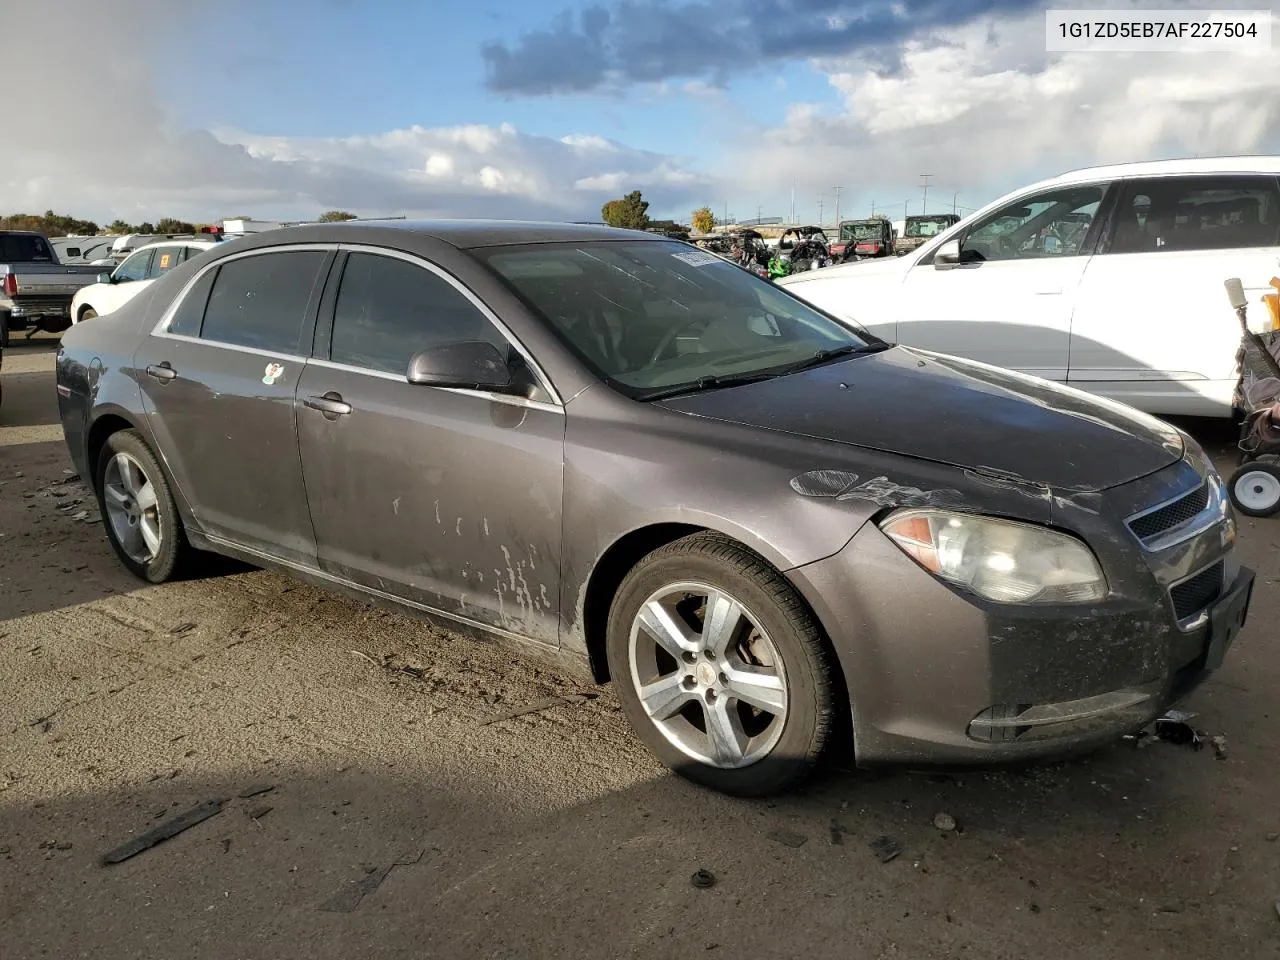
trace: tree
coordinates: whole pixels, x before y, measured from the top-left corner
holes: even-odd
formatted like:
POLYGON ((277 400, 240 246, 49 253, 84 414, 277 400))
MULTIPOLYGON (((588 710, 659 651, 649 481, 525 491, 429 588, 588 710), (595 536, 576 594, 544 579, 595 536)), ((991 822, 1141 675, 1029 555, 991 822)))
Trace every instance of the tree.
POLYGON ((156 225, 154 232, 162 234, 173 234, 194 233, 195 229, 194 225, 188 222, 166 217, 161 219, 156 225))
POLYGON ((135 232, 132 225, 118 218, 108 225, 107 229, 109 233, 116 234, 127 234, 135 232))
POLYGON ((602 219, 611 226, 621 228, 644 230, 650 222, 647 212, 650 203, 643 200, 641 192, 636 190, 619 199, 609 201, 602 206, 602 219))
POLYGON ((322 214, 318 219, 319 222, 327 223, 348 221, 357 219, 356 215, 342 210, 331 210, 322 214))
POLYGON ((710 233, 714 230, 715 224, 715 218, 712 210, 705 206, 692 212, 692 225, 694 230, 700 233, 710 233))
POLYGON ((144 222, 139 224, 135 232, 142 234, 154 234, 158 232, 155 227, 149 222, 144 222))

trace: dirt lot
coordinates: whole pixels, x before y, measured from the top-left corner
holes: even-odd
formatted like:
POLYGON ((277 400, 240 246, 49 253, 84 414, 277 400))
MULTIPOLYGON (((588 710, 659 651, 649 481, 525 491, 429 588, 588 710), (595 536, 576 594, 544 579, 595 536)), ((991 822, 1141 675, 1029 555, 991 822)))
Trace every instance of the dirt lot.
MULTIPOLYGON (((1201 730, 1226 736, 1227 756, 1171 744, 1119 745, 1080 761, 999 771, 870 773, 830 770, 799 797, 750 803, 709 794, 664 773, 629 734, 611 691, 583 686, 503 653, 260 571, 229 566, 206 579, 146 588, 125 574, 110 551, 85 486, 70 479, 52 389, 52 342, 32 341, 6 352, 0 433, 0 958, 21 958, 656 957, 1027 958, 1280 957, 1280 751, 1277 722, 1280 521, 1242 521, 1241 553, 1260 574, 1252 620, 1221 674, 1186 703, 1201 730), (214 798, 229 798, 219 814, 120 865, 100 866, 100 855, 177 813, 214 798), (900 841, 902 856, 881 864, 868 844, 884 834, 900 841), (564 702, 509 720, 494 716, 558 695, 564 702), (710 889, 690 884, 699 868, 716 875, 710 889), (958 831, 935 828, 937 813, 955 818, 958 831)), ((1225 453, 1226 435, 1199 427, 1225 453)))

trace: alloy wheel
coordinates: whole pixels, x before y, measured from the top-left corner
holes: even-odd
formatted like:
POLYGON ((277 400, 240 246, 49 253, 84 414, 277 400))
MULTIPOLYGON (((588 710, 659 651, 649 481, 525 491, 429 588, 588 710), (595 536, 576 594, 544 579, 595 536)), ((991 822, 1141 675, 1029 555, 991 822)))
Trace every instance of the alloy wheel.
POLYGON ((782 735, 787 716, 788 690, 784 666, 776 646, 747 607, 729 593, 704 583, 684 582, 669 585, 652 594, 641 606, 631 626, 629 644, 631 679, 643 710, 663 737, 691 759, 719 768, 734 769, 748 766, 768 756, 782 735))
POLYGON ((103 501, 113 534, 125 553, 137 563, 147 564, 158 556, 161 546, 162 531, 156 489, 140 462, 128 453, 117 452, 108 463, 103 478, 103 501))

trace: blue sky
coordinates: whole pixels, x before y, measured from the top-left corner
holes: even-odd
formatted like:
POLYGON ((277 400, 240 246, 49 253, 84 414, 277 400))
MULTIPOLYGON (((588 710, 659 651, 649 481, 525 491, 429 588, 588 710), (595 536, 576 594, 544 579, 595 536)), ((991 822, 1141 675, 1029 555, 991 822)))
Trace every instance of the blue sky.
MULTIPOLYGON (((0 207, 136 220, 172 215, 203 220, 245 211, 261 217, 304 218, 338 206, 365 215, 597 218, 604 200, 641 188, 655 215, 683 218, 703 203, 738 217, 788 214, 793 182, 799 217, 832 216, 837 185, 846 211, 919 212, 921 174, 931 174, 931 206, 972 209, 1015 187, 1080 165, 1196 154, 1280 151, 1280 77, 1271 56, 1198 54, 1047 54, 1043 4, 1022 0, 552 0, 539 4, 484 0, 468 5, 400 0, 61 0, 12 6, 5 14, 6 35, 58 36, 57 58, 37 43, 5 50, 9 76, 41 76, 40 96, 11 98, 7 120, 25 136, 0 154, 0 207)), ((1193 6, 1182 0, 1161 0, 1159 7, 1193 6)))

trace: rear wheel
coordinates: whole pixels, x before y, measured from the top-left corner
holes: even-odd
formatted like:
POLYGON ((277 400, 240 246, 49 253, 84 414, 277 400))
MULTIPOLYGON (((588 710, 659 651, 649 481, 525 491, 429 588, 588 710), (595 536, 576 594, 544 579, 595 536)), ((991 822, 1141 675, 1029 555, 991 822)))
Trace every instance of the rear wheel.
POLYGON ((792 586, 767 563, 738 543, 714 534, 695 534, 660 549, 642 560, 623 581, 610 612, 607 639, 608 663, 624 710, 640 738, 666 765, 695 782, 738 796, 760 796, 784 790, 804 778, 822 756, 833 721, 832 664, 814 618, 792 586))
POLYGON ((111 435, 104 444, 96 466, 95 483, 108 539, 124 566, 137 577, 152 583, 161 583, 173 578, 192 551, 186 540, 173 496, 157 459, 140 435, 135 430, 124 430, 111 435))
POLYGON ((1267 517, 1280 513, 1280 467, 1272 463, 1255 461, 1243 465, 1234 472, 1228 484, 1230 498, 1234 506, 1243 514, 1254 517, 1267 517))

